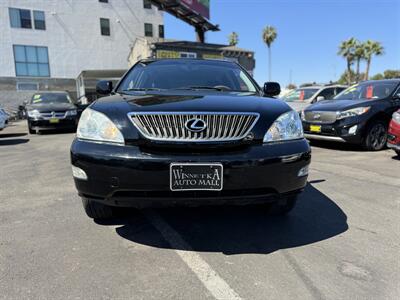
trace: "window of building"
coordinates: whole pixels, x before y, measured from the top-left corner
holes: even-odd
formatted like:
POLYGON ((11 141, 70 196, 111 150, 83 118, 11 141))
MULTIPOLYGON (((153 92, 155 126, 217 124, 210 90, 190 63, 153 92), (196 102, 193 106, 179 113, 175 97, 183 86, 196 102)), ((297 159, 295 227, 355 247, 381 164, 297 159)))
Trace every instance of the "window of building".
POLYGON ((143 7, 146 9, 152 9, 151 1, 149 0, 143 0, 143 7))
POLYGON ((148 37, 153 37, 153 25, 148 23, 146 23, 144 24, 145 32, 145 36, 148 37))
POLYGON ((16 76, 25 76, 46 77, 50 76, 49 64, 48 53, 48 47, 35 46, 13 45, 16 74, 16 76))
POLYGON ((17 83, 17 90, 20 91, 37 91, 39 88, 39 84, 37 83, 36 83, 21 82, 17 83))
POLYGON ((16 28, 32 28, 31 15, 31 14, 30 10, 11 8, 9 8, 10 23, 11 27, 16 28))
POLYGON ((180 58, 197 58, 197 54, 196 53, 186 52, 180 52, 180 58))
POLYGON ((159 25, 159 38, 164 38, 164 25, 159 25))
POLYGON ((46 29, 45 18, 45 13, 42 11, 38 11, 34 10, 33 13, 34 25, 35 29, 40 30, 44 30, 46 29))
POLYGON ((110 20, 105 18, 100 18, 101 35, 108 36, 110 36, 110 20))
POLYGON ((108 0, 99 0, 99 2, 104 3, 108 3, 108 0))

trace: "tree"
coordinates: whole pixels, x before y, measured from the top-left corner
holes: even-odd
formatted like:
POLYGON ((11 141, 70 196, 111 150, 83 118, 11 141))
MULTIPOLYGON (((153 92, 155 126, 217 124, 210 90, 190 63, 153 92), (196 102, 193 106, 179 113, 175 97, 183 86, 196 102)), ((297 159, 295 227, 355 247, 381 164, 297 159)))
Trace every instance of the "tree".
POLYGON ((289 83, 286 87, 286 89, 291 90, 298 88, 297 87, 295 84, 291 83, 289 83))
POLYGON ((384 73, 384 77, 385 79, 389 79, 400 78, 400 70, 385 70, 384 73))
POLYGON ((356 39, 352 37, 352 38, 349 39, 342 42, 339 47, 338 55, 342 56, 346 59, 347 63, 347 75, 348 75, 347 79, 347 83, 350 84, 352 80, 351 76, 352 72, 351 67, 353 63, 355 56, 355 47, 357 43, 356 39))
POLYGON ((277 37, 277 32, 275 28, 271 26, 266 26, 263 30, 262 38, 266 45, 267 45, 269 54, 269 67, 268 72, 269 76, 269 80, 270 82, 272 78, 271 73, 271 46, 277 37))
POLYGON ((368 40, 365 44, 365 55, 367 62, 366 70, 364 79, 367 80, 368 80, 369 76, 369 72, 372 58, 375 54, 375 56, 379 56, 384 54, 384 49, 382 45, 378 42, 370 40, 368 40))
POLYGON ((236 32, 232 32, 228 37, 228 41, 230 46, 236 46, 238 44, 239 40, 238 34, 236 32))
POLYGON ((358 41, 356 41, 354 52, 354 56, 356 60, 356 73, 358 82, 360 79, 361 81, 360 72, 360 61, 366 58, 365 53, 365 43, 361 43, 358 41))
POLYGON ((358 81, 358 78, 362 78, 364 74, 362 72, 358 77, 357 75, 351 68, 350 72, 346 70, 340 77, 337 83, 340 84, 344 85, 354 83, 358 81))
POLYGON ((369 79, 373 80, 380 80, 385 79, 384 75, 380 73, 376 74, 369 79))

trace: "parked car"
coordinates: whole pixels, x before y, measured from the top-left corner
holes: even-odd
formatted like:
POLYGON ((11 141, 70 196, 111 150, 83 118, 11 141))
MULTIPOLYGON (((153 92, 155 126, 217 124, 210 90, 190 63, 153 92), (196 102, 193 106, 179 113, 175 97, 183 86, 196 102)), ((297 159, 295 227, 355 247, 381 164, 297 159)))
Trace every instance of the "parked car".
POLYGON ((266 83, 262 91, 249 74, 236 63, 227 61, 183 59, 168 59, 164 60, 143 60, 134 65, 113 89, 111 81, 100 81, 96 90, 101 94, 110 96, 99 99, 83 112, 77 130, 77 137, 71 145, 71 161, 75 184, 87 215, 92 218, 111 218, 114 213, 113 207, 149 207, 169 205, 233 204, 263 203, 270 202, 270 208, 281 215, 287 213, 294 207, 298 194, 305 188, 311 155, 309 144, 304 138, 299 114, 295 112, 285 103, 276 99, 262 97, 278 95, 281 87, 276 83, 266 83))
POLYGON ((387 146, 392 149, 396 152, 399 157, 400 155, 400 110, 397 110, 399 111, 393 113, 392 119, 389 125, 388 138, 388 142, 387 146))
POLYGON ((59 91, 46 92, 41 92, 35 93, 25 107, 27 118, 29 133, 33 134, 45 130, 64 129, 75 130, 78 122, 78 107, 73 102, 71 98, 67 92, 59 91))
POLYGON ((9 116, 4 110, 5 109, 0 108, 0 131, 4 129, 8 124, 9 116))
POLYGON ((282 98, 291 108, 299 112, 300 112, 304 109, 311 104, 315 103, 322 100, 328 100, 332 99, 341 92, 347 88, 347 86, 341 85, 329 85, 325 86, 312 86, 299 88, 292 91, 282 98))
POLYGON ((345 142, 363 145, 365 149, 373 151, 381 150, 386 146, 388 126, 393 112, 400 108, 400 79, 395 79, 391 80, 365 81, 350 87, 335 97, 334 100, 326 101, 321 101, 306 108, 301 114, 305 135, 309 139, 314 139, 345 142))

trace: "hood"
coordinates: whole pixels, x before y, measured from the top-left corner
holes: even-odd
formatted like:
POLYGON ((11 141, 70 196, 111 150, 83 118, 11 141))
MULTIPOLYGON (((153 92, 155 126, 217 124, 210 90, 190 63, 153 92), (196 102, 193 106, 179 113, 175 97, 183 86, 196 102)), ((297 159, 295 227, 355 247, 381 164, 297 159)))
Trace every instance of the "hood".
POLYGON ((341 111, 354 108, 359 107, 369 106, 372 102, 373 101, 361 100, 323 100, 311 105, 306 108, 307 111, 341 111))
POLYGON ((74 104, 70 103, 38 103, 34 104, 28 104, 26 107, 27 110, 38 110, 39 112, 58 111, 63 111, 76 109, 76 107, 74 104))
POLYGON ((286 102, 292 109, 298 112, 300 112, 310 106, 310 102, 304 101, 298 101, 294 102, 286 102))

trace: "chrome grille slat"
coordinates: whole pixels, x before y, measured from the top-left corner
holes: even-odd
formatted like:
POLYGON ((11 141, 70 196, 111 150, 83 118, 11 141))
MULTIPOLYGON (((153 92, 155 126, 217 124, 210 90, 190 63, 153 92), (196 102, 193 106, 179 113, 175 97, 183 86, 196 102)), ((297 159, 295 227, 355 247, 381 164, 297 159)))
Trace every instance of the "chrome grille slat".
POLYGON ((305 111, 305 119, 307 122, 319 124, 331 124, 335 122, 336 120, 336 112, 328 111, 305 111))
POLYGON ((223 112, 139 112, 137 113, 129 113, 128 116, 134 125, 144 137, 151 140, 166 141, 188 141, 192 142, 227 141, 239 140, 245 138, 250 132, 256 123, 259 117, 259 113, 223 112), (185 124, 190 120, 195 118, 203 120, 207 126, 202 132, 193 132, 186 128, 185 124))

